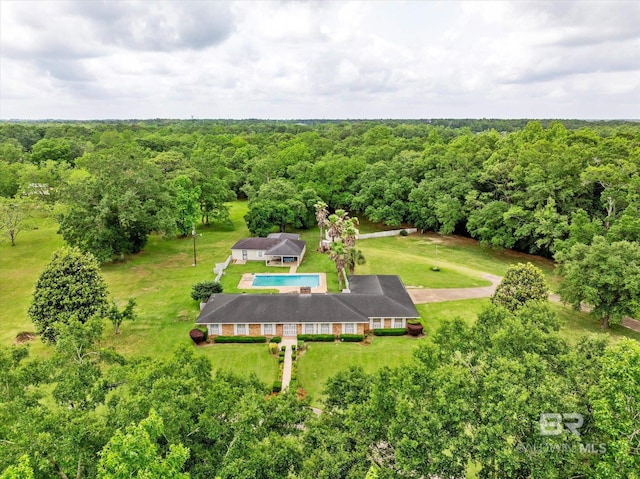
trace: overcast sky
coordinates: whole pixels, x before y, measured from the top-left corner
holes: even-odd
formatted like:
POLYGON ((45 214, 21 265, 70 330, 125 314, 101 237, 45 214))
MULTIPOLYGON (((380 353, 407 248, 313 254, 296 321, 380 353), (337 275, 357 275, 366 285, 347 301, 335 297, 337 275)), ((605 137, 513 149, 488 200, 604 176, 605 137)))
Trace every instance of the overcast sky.
POLYGON ((0 119, 256 118, 279 119, 340 118, 640 118, 640 1, 571 2, 567 1, 533 2, 333 2, 87 1, 0 1, 0 119))

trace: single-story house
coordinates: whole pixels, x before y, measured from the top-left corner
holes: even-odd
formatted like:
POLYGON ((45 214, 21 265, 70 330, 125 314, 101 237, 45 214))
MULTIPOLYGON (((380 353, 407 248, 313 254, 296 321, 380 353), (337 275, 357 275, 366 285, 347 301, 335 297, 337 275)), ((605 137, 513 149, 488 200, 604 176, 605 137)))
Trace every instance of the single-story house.
POLYGON ((354 275, 349 277, 350 293, 274 294, 213 294, 201 311, 196 323, 200 325, 206 325, 210 336, 222 335, 277 336, 291 337, 300 334, 363 334, 372 329, 385 328, 405 328, 407 319, 420 318, 416 308, 400 278, 394 275, 354 275))
POLYGON ((270 266, 286 266, 299 265, 303 259, 306 249, 306 242, 299 239, 299 235, 288 233, 273 233, 264 238, 258 237, 242 239, 235 243, 231 248, 232 254, 232 259, 236 261, 263 261, 270 266))

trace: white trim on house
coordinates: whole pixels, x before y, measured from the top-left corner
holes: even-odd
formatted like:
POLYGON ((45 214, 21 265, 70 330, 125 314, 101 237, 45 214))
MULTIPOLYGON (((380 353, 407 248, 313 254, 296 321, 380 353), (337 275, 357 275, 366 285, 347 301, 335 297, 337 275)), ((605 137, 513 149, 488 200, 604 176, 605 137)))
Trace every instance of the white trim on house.
POLYGON ((283 331, 282 336, 292 337, 293 336, 297 336, 297 323, 283 323, 283 331), (290 328, 293 328, 293 332, 292 334, 292 329, 290 328))
POLYGON ((248 335, 249 331, 249 329, 248 324, 244 323, 236 323, 238 324, 234 324, 234 335, 248 335))
POLYGON ((357 323, 356 323, 350 322, 352 323, 342 323, 342 333, 345 334, 356 334, 357 330, 357 323))
POLYGON ((261 334, 264 335, 272 336, 276 334, 276 324, 274 323, 262 323, 261 326, 261 334), (267 328, 269 328, 269 331, 267 331, 267 328))

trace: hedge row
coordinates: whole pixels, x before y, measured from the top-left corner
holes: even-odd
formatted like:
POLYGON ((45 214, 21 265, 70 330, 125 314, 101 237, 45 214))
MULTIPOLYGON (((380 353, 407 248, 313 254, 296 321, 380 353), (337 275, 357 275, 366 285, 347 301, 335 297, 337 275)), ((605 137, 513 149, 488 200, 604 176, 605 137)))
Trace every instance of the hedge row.
POLYGON ((270 339, 271 344, 272 343, 276 343, 277 344, 281 342, 282 340, 281 336, 275 336, 270 339))
POLYGON ((346 342, 359 342, 364 340, 364 335, 354 334, 341 334, 339 337, 340 340, 346 342))
POLYGON ((215 343, 266 343, 266 336, 216 336, 215 339, 215 343))
POLYGON ((374 329, 373 331, 374 335, 379 336, 401 336, 406 334, 406 329, 404 328, 382 328, 380 329, 374 329))
POLYGON ((308 341, 313 342, 311 341, 322 342, 331 342, 336 340, 335 336, 328 334, 299 334, 296 338, 300 341, 308 341))

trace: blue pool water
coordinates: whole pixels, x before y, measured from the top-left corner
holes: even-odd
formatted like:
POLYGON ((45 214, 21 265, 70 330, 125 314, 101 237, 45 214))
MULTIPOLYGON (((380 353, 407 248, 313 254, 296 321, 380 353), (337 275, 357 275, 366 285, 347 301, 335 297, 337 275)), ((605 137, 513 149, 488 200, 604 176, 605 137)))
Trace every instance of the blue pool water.
POLYGON ((320 280, 319 275, 306 275, 284 274, 258 274, 254 277, 252 285, 255 286, 272 286, 276 287, 287 286, 306 286, 314 288, 319 286, 320 280))

